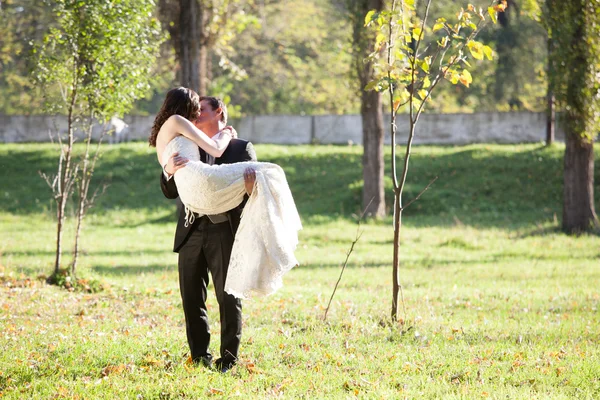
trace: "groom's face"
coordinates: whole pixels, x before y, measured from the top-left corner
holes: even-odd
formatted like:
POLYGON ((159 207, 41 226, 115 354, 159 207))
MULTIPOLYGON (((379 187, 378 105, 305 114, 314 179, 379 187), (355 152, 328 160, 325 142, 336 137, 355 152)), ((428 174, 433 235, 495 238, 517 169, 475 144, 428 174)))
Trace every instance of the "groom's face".
POLYGON ((200 114, 195 121, 195 125, 198 127, 206 126, 209 124, 218 124, 221 116, 220 109, 213 109, 210 103, 206 100, 202 100, 200 104, 200 114))

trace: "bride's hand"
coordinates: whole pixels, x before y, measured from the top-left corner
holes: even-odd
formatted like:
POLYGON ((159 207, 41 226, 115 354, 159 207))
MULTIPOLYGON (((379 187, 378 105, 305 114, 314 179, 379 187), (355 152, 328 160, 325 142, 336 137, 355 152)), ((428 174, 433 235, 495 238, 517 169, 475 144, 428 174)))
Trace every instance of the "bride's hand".
POLYGON ((244 179, 246 192, 250 195, 251 195, 253 190, 256 178, 255 170, 253 168, 249 167, 245 169, 244 174, 244 179))
POLYGON ((165 172, 171 176, 178 170, 182 168, 186 165, 189 160, 185 157, 179 156, 179 152, 178 154, 177 152, 172 154, 164 168, 165 172))
POLYGON ((237 138, 238 136, 237 131, 232 127, 234 126, 226 126, 223 130, 224 132, 229 134, 232 138, 237 138))

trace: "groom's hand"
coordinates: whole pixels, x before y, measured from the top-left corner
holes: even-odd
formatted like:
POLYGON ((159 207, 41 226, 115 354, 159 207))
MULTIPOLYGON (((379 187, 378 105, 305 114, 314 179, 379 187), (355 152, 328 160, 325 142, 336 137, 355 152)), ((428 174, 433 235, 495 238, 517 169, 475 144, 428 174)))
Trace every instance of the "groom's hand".
POLYGON ((249 167, 245 169, 244 174, 244 179, 246 192, 250 195, 251 195, 253 190, 256 178, 255 171, 253 168, 249 167))
POLYGON ((180 154, 176 152, 169 158, 167 163, 164 168, 165 173, 167 173, 170 177, 178 170, 182 168, 186 165, 189 160, 189 159, 186 158, 178 155, 180 154))

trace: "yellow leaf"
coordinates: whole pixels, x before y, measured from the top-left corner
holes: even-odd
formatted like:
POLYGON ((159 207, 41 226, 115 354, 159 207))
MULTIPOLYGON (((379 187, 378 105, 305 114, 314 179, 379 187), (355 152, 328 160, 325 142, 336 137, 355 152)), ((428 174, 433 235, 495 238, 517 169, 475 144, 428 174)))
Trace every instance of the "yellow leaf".
POLYGON ((449 79, 452 84, 456 84, 458 83, 460 78, 460 74, 457 71, 453 70, 451 71, 450 72, 450 79, 449 79))
POLYGON ((468 4, 467 9, 469 11, 475 12, 473 11, 475 11, 475 7, 471 4, 468 4))
POLYGON ((423 88, 429 88, 431 84, 430 80, 428 76, 424 76, 426 77, 423 80, 423 88))
POLYGON ((484 57, 483 46, 481 43, 477 42, 469 42, 467 45, 471 54, 475 59, 482 60, 484 57))
POLYGON ((412 34, 412 38, 415 40, 419 40, 420 37, 422 32, 421 28, 417 27, 413 29, 412 34))
POLYGON ((504 12, 508 6, 506 1, 504 0, 499 4, 494 6, 493 8, 498 12, 504 12))
POLYGON ((463 70, 461 75, 460 76, 459 80, 464 86, 469 87, 470 83, 472 83, 472 76, 468 70, 463 70))
POLYGON ((496 24, 497 22, 497 13, 494 7, 488 7, 488 13, 493 23, 496 24))
POLYGON ((370 10, 365 17, 365 22, 364 20, 365 25, 367 25, 372 21, 373 17, 374 13, 375 15, 375 10, 370 10))
POLYGON ((486 57, 488 60, 492 60, 493 56, 493 51, 491 47, 484 45, 483 48, 483 52, 486 57))
POLYGON ((424 101, 427 96, 428 92, 426 90, 422 89, 423 90, 419 90, 418 93, 419 97, 421 97, 424 101))
POLYGON ((433 27, 433 32, 438 32, 436 31, 443 29, 445 24, 437 22, 439 23, 436 23, 433 27))

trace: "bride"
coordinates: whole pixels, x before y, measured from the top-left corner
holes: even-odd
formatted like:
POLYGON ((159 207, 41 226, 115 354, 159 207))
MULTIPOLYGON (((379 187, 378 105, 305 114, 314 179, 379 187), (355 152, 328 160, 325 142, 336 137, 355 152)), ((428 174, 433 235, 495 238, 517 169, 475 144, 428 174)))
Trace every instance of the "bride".
MULTIPOLYGON (((211 156, 217 158, 223 154, 236 131, 228 127, 218 134, 219 140, 214 140, 196 127, 190 120, 174 111, 165 113, 167 103, 173 103, 172 93, 183 88, 170 90, 156 119, 149 139, 150 145, 155 146, 159 164, 163 167, 174 153, 189 160, 186 165, 175 172, 174 179, 180 199, 185 206, 186 224, 193 224, 196 213, 211 215, 222 213, 232 209, 242 203, 246 191, 244 177, 245 170, 249 167, 255 170, 256 180, 246 205, 235 237, 225 284, 225 291, 239 298, 247 298, 253 295, 269 295, 281 287, 283 274, 298 264, 294 254, 298 241, 297 233, 302 228, 299 216, 283 170, 278 165, 264 162, 243 162, 230 164, 212 165, 201 162, 198 146, 211 156)), ((189 105, 184 104, 174 109, 189 113, 189 105)))

